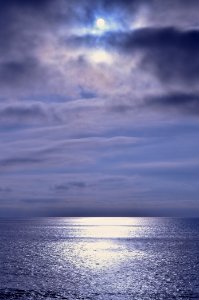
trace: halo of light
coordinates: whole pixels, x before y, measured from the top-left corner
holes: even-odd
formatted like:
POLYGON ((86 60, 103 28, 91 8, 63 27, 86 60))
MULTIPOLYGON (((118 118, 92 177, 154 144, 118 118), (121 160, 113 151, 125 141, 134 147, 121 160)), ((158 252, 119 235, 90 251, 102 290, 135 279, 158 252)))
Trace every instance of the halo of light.
POLYGON ((97 49, 99 50, 92 51, 89 56, 90 56, 90 60, 94 63, 98 64, 103 63, 107 64, 111 64, 113 60, 111 55, 104 50, 101 49, 97 49))
POLYGON ((98 18, 96 21, 96 25, 99 30, 104 30, 106 27, 106 21, 102 18, 98 18))

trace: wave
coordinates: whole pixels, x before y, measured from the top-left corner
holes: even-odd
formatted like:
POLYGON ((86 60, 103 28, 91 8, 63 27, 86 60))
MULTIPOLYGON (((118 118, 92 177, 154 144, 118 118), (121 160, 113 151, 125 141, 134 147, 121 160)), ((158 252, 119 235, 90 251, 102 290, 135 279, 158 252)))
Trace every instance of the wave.
POLYGON ((118 300, 133 300, 131 299, 138 300, 154 300, 161 299, 186 300, 195 299, 195 300, 199 299, 199 293, 192 293, 190 290, 190 293, 185 293, 176 295, 167 294, 159 293, 161 294, 156 293, 148 295, 140 294, 136 294, 128 293, 130 294, 122 293, 109 293, 103 294, 95 293, 91 293, 88 295, 83 295, 76 293, 69 293, 67 292, 59 293, 52 291, 40 291, 32 290, 10 289, 0 289, 0 299, 3 300, 47 300, 45 299, 52 300, 94 300, 100 299, 113 300, 111 299, 118 300))

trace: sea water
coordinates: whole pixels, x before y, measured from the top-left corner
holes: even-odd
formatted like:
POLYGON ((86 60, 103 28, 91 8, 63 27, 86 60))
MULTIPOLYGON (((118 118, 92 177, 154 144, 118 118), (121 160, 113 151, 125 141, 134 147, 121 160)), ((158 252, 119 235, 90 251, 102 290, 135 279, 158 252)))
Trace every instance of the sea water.
POLYGON ((152 300, 171 299, 199 299, 199 219, 145 218, 42 218, 29 220, 0 220, 0 299, 38 299, 94 299, 98 300, 135 299, 143 300, 148 299, 152 300))

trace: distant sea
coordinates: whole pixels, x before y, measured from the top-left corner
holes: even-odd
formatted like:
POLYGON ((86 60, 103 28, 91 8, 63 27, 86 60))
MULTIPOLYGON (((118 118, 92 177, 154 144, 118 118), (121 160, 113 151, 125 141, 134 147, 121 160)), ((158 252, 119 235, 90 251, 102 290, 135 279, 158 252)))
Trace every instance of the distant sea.
POLYGON ((41 218, 29 220, 0 220, 0 299, 22 299, 26 300, 31 299, 39 300, 46 299, 67 299, 126 300, 181 299, 186 300, 199 299, 199 219, 147 218, 41 218))

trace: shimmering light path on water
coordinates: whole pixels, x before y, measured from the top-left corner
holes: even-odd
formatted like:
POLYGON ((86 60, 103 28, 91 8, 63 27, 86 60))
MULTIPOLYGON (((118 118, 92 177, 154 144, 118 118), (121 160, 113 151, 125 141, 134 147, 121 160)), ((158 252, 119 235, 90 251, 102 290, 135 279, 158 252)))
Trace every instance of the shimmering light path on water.
POLYGON ((47 218, 46 219, 22 220, 0 220, 0 227, 1 244, 0 253, 0 299, 99 299, 137 299, 141 300, 148 299, 199 299, 199 219, 191 219, 147 218, 47 218))

